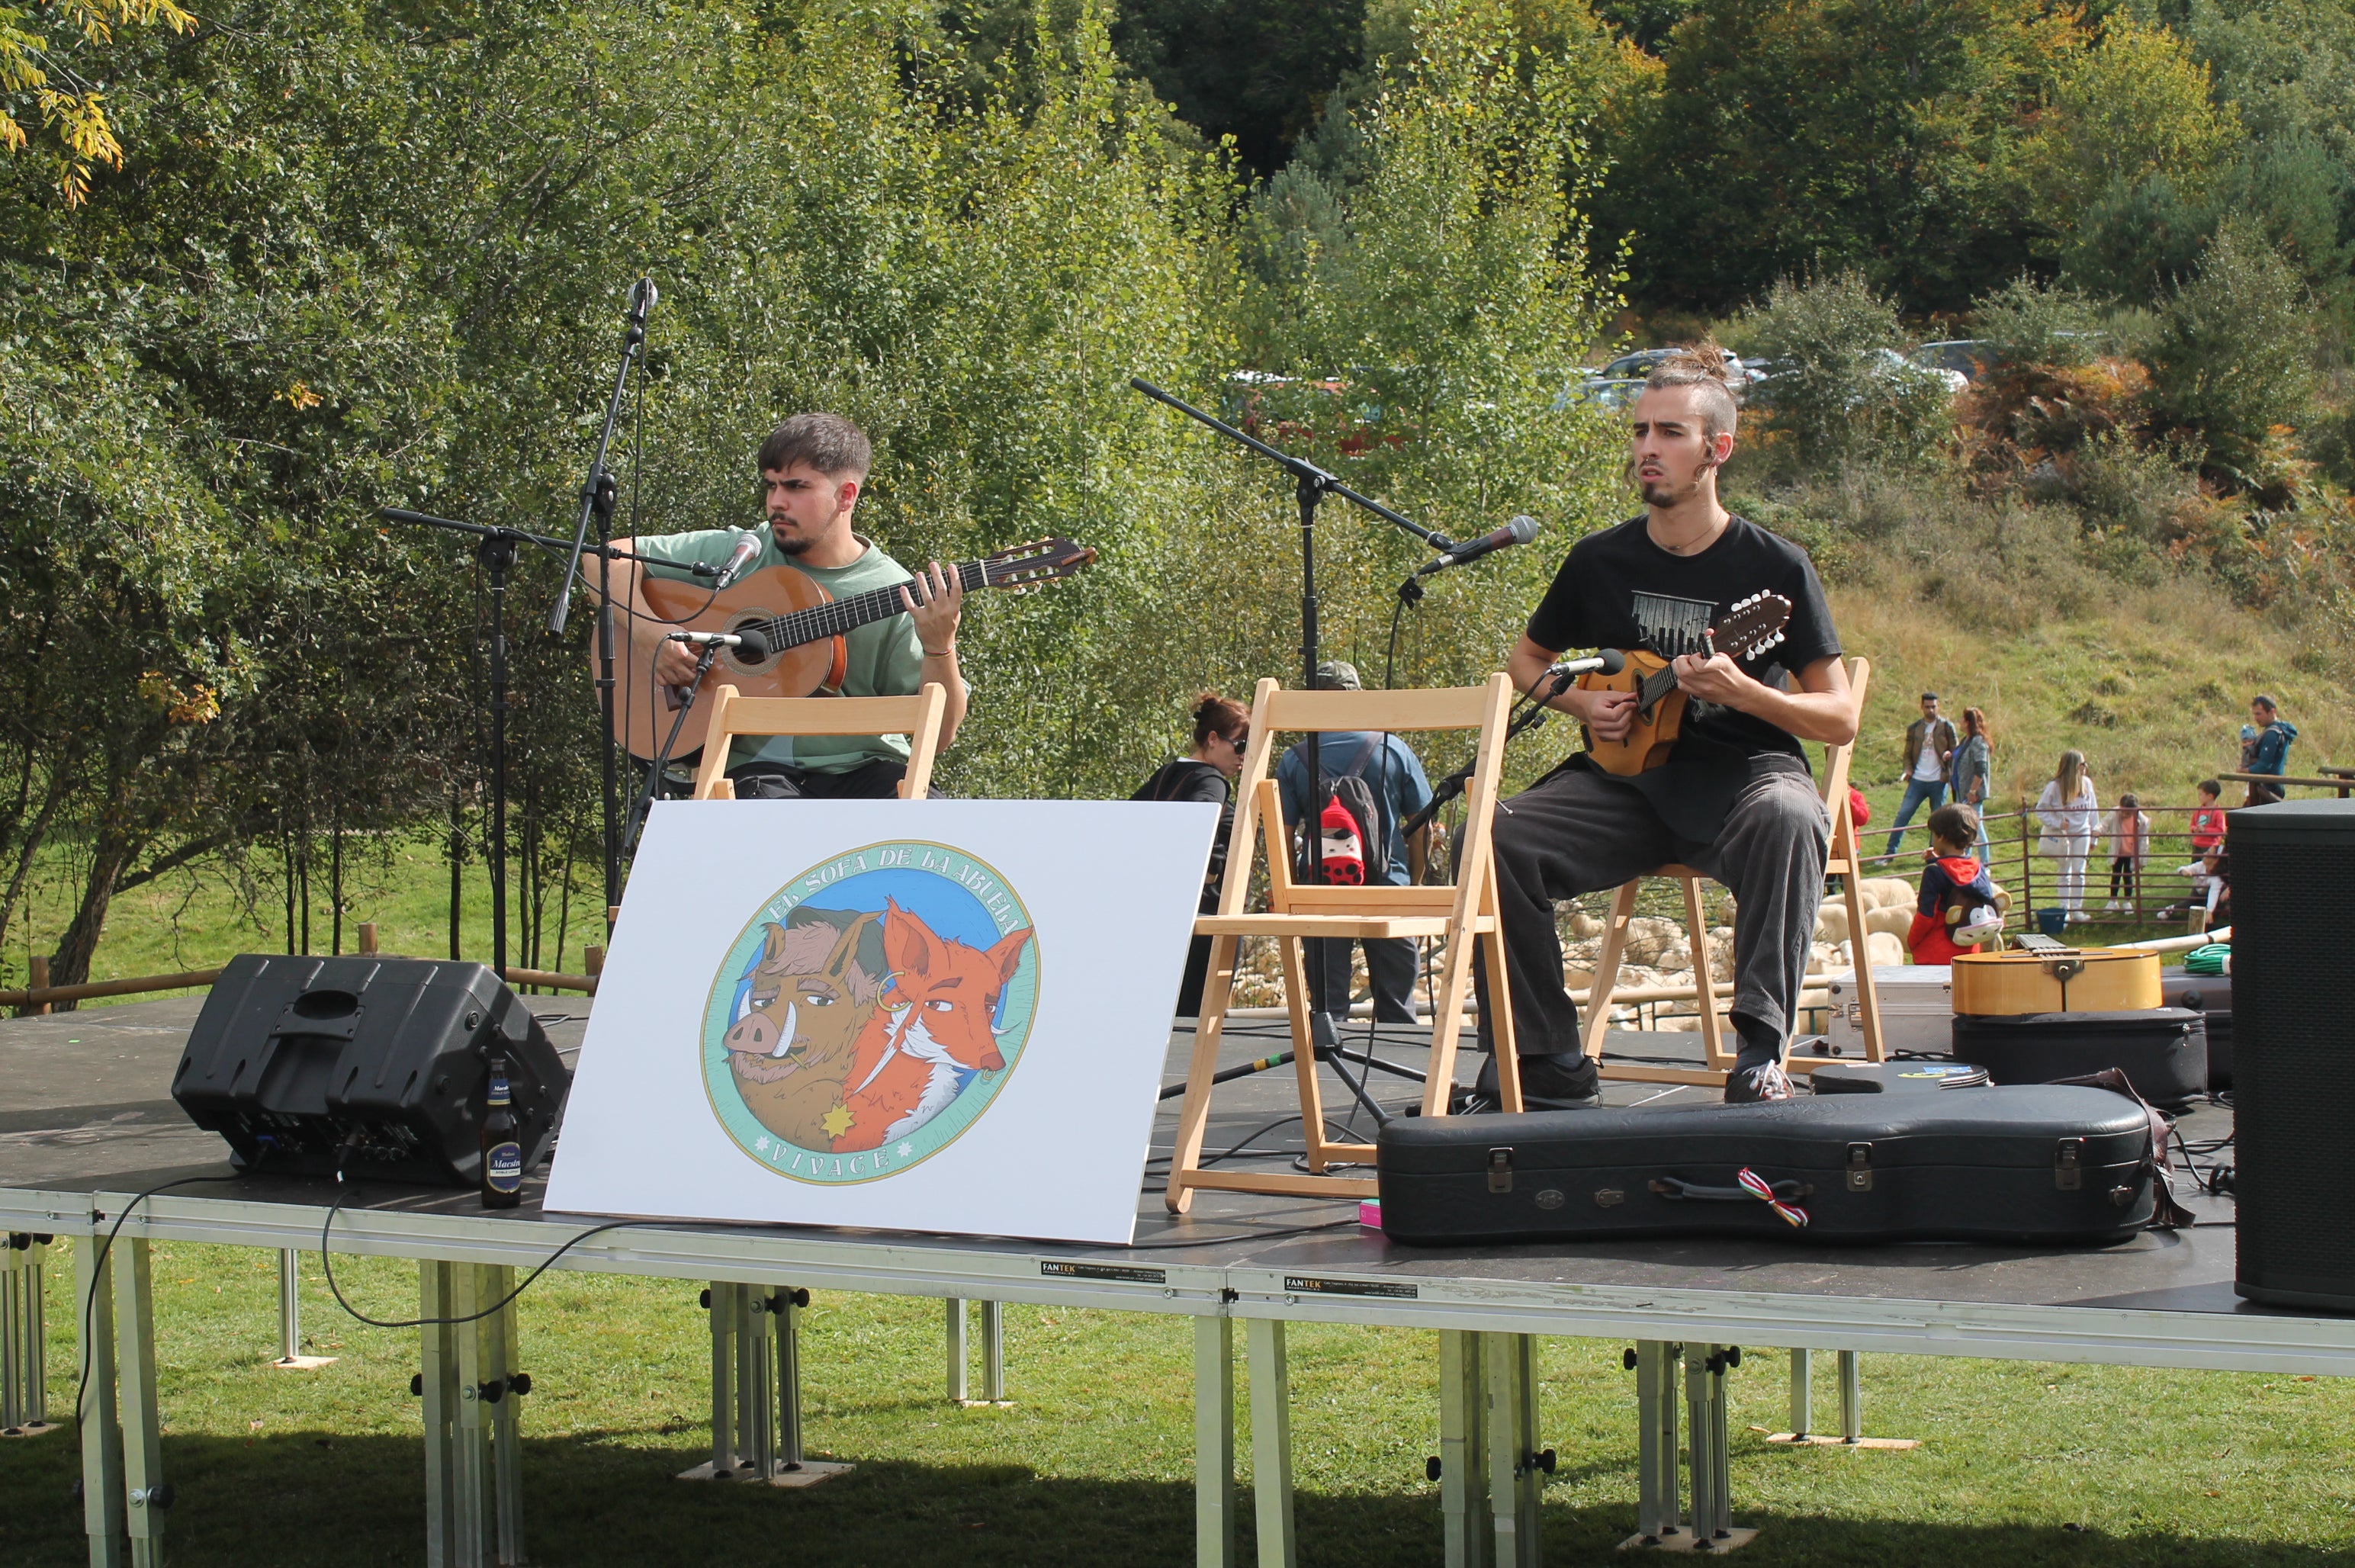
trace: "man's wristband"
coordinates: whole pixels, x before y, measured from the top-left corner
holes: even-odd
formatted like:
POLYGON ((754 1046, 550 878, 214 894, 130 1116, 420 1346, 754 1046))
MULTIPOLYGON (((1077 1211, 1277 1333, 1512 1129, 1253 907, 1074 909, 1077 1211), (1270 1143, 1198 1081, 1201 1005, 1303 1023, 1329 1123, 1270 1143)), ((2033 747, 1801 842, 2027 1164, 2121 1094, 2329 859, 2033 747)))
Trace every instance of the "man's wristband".
POLYGON ((920 645, 924 656, 930 657, 945 657, 953 656, 955 651, 955 645, 953 641, 945 649, 936 650, 920 645))

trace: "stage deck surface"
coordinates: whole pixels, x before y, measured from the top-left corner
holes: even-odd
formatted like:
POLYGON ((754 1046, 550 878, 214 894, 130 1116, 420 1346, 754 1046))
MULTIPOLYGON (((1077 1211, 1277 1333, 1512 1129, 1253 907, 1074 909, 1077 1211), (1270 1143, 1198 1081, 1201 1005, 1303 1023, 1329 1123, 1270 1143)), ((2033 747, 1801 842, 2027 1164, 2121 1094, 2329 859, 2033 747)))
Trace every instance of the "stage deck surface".
MULTIPOLYGON (((2274 1316, 2234 1296, 2231 1201, 2190 1198, 2203 1223, 2190 1232, 2147 1232, 2116 1246, 2059 1250, 1936 1243, 1844 1246, 1720 1238, 1443 1247, 1401 1246, 1355 1224, 1355 1203, 1199 1191, 1190 1215, 1170 1217, 1159 1194, 1178 1101, 1162 1102, 1133 1249, 792 1227, 710 1227, 738 1238, 760 1234, 1048 1257, 1379 1276, 1513 1286, 1573 1285, 1692 1292, 2274 1316)), ((170 1097, 168 1083, 201 997, 0 1022, 0 1189, 58 1193, 136 1192, 176 1177, 228 1172, 225 1144, 189 1123, 170 1097)), ((1297 1150, 1297 1125, 1266 1125, 1297 1110, 1289 1066, 1220 1086, 1206 1149, 1297 1150)), ((255 1176, 178 1189, 183 1196, 321 1208, 332 1199, 332 1181, 255 1176)), ((481 1215, 471 1192, 354 1183, 345 1206, 425 1214, 481 1215)), ((568 1061, 579 1050, 591 1004, 585 997, 543 997, 530 999, 568 1061)), ((1287 1044, 1281 1022, 1237 1021, 1221 1051, 1229 1063, 1265 1056, 1287 1044)), ((1714 1092, 1617 1082, 1605 1086, 1611 1104, 1689 1104, 1714 1092)), ((1370 1120, 1327 1065, 1327 1115, 1366 1136, 1370 1120)), ((1387 1061, 1419 1065, 1427 1033, 1383 1025, 1378 1051, 1387 1061)), ((2230 1133, 2230 1110, 2203 1104, 2183 1125, 2194 1142, 2230 1133)), ((1391 1109, 1413 1103, 1418 1085, 1376 1073, 1373 1097, 1391 1109)), ((1181 1076, 1194 1037, 1181 1029, 1170 1041, 1167 1082, 1181 1076)), ((1289 1153, 1230 1162, 1290 1171, 1289 1153)), ((1641 1050, 1675 1051, 1678 1036, 1642 1036, 1641 1050)), ((538 1218, 536 1179, 524 1207, 499 1219, 538 1218)), ((1467 1082, 1480 1061, 1467 1052, 1459 1071, 1467 1082)), ((1348 1034, 1354 1050, 1368 1035, 1361 1019, 1348 1034)), ((572 1216, 549 1216, 570 1231, 581 1223, 572 1216)))

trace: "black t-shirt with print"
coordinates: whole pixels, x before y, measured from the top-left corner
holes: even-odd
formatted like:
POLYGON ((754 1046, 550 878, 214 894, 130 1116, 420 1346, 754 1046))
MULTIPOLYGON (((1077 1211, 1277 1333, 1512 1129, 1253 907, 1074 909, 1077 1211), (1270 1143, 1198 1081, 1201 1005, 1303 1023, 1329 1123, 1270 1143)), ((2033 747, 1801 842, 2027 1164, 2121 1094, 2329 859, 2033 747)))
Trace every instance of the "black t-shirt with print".
MULTIPOLYGON (((1740 667, 1764 684, 1788 689, 1786 674, 1841 652, 1818 578, 1804 549, 1736 516, 1715 543, 1695 556, 1678 556, 1653 542, 1645 516, 1582 539, 1574 545, 1526 629, 1530 640, 1551 651, 1594 647, 1642 648, 1667 658, 1701 651, 1701 633, 1728 613, 1733 603, 1764 591, 1782 594, 1792 605, 1784 640, 1740 667)), ((1745 780, 1760 767, 1808 768, 1798 739, 1767 720, 1698 700, 1688 709, 1677 744, 1664 766, 1622 781, 1643 795, 1677 835, 1703 843, 1715 840, 1732 800, 1745 780)))

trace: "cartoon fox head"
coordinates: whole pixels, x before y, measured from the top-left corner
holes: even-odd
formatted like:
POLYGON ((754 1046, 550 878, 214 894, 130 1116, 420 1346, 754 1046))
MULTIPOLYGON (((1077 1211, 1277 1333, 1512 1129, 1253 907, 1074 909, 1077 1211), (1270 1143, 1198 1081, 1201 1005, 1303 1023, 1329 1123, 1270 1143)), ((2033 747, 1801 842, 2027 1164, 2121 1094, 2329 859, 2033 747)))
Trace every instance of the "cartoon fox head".
POLYGON ((904 1040, 921 1032, 931 1047, 961 1068, 996 1072, 1006 1064, 996 1045, 994 1027, 999 1002, 1033 933, 1028 927, 1007 934, 986 950, 935 934, 924 922, 887 898, 883 934, 885 956, 894 980, 883 1004, 894 1016, 893 1034, 904 1040))

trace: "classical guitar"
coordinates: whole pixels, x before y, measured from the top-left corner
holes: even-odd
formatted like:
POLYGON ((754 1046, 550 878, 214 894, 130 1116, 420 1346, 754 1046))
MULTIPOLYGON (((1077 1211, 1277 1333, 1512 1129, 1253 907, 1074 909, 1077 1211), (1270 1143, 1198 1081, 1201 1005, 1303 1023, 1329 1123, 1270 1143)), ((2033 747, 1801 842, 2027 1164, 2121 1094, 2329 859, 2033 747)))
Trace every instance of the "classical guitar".
MULTIPOLYGON (((1592 672, 1578 677, 1581 689, 1636 692, 1635 724, 1625 741, 1607 741, 1588 733, 1588 746, 1596 764, 1614 775, 1631 776, 1664 764, 1679 735, 1689 699, 1678 684, 1670 661, 1646 649, 1629 651, 1623 669, 1614 676, 1592 672)), ((1723 652, 1739 660, 1749 660, 1782 640, 1792 603, 1779 593, 1761 592, 1733 605, 1726 616, 1703 635, 1706 654, 1723 652)))
MULTIPOLYGON (((790 565, 766 568, 716 593, 698 581, 640 575, 639 593, 661 621, 617 616, 614 739, 639 759, 652 759, 676 718, 685 693, 663 686, 651 677, 653 656, 667 634, 678 631, 736 634, 756 628, 772 651, 766 658, 748 659, 738 647, 723 647, 704 678, 703 690, 728 683, 748 697, 804 697, 837 688, 847 674, 846 632, 903 612, 900 586, 885 587, 836 601, 811 576, 790 565)), ((1071 575, 1096 558, 1096 550, 1057 539, 1036 540, 952 567, 967 592, 985 587, 1027 591, 1071 575)), ((688 711, 671 756, 681 761, 699 750, 709 727, 710 704, 700 699, 688 711)))

